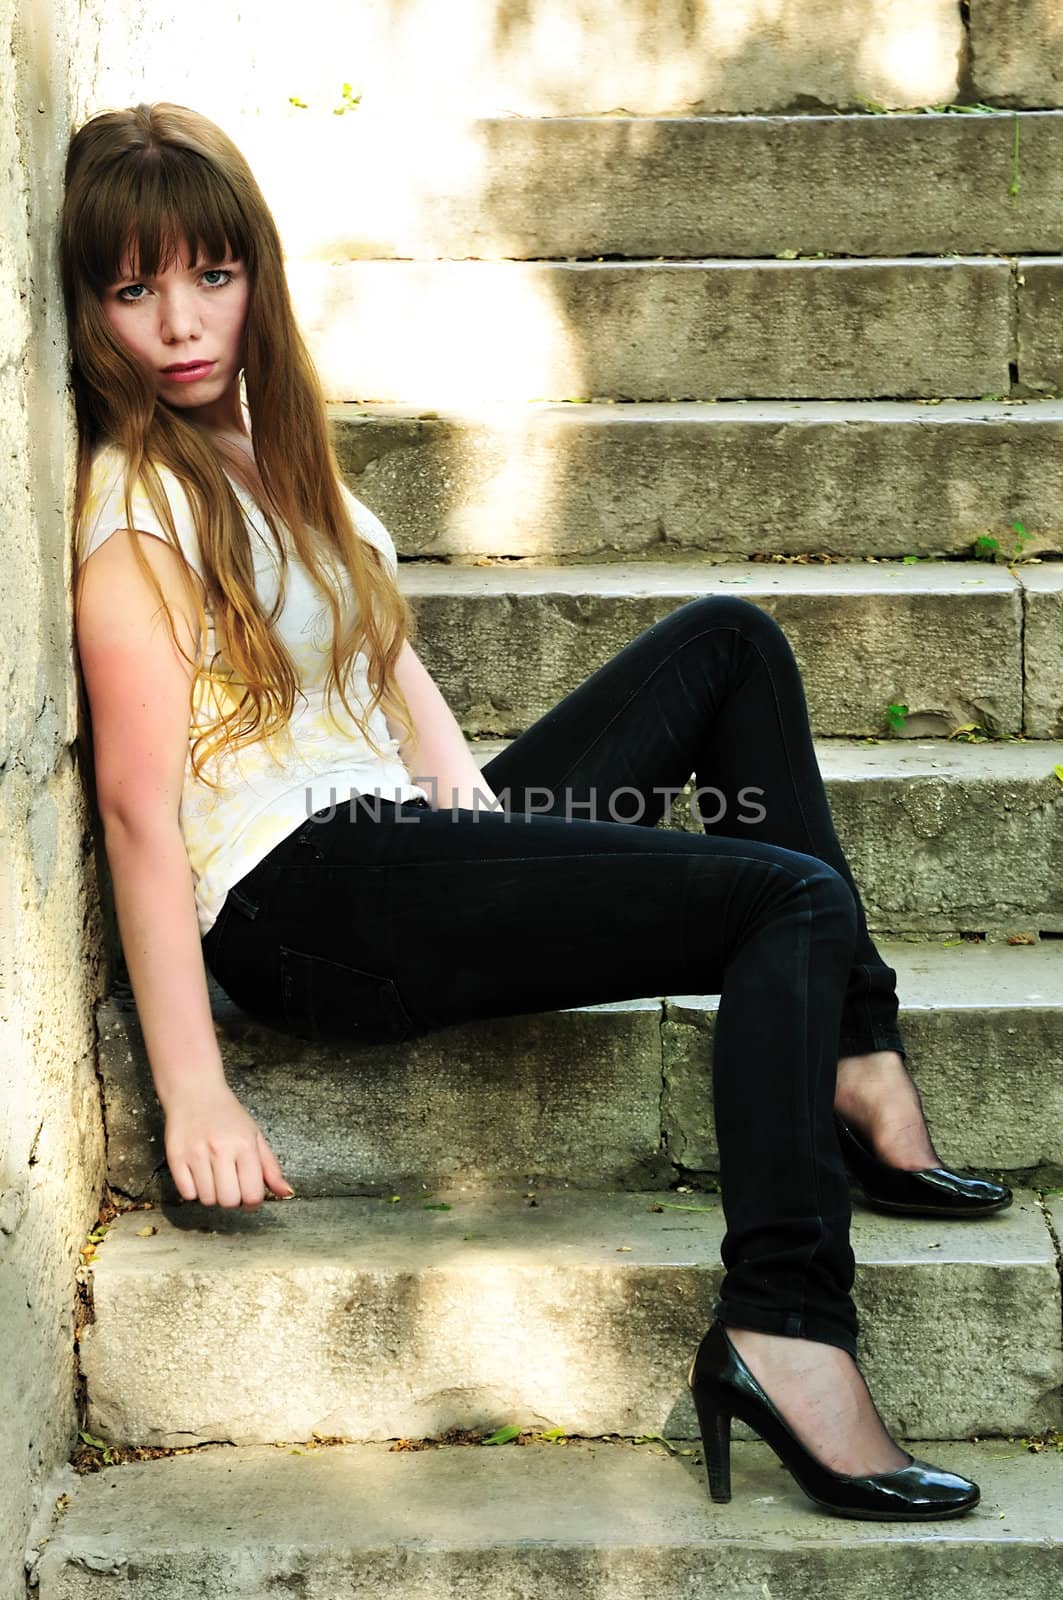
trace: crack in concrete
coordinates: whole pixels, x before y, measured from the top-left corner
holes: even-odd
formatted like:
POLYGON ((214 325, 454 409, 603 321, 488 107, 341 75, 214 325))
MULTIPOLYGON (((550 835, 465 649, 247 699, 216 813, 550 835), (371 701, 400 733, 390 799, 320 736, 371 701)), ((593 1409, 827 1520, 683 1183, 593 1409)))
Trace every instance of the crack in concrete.
POLYGON ((977 98, 974 85, 974 63, 971 21, 971 0, 959 0, 959 9, 963 38, 958 65, 958 103, 971 103, 977 98))
POLYGON ((669 1164, 674 1166, 670 1158, 668 1136, 665 1124, 665 1097, 668 1089, 665 1055, 664 1025, 667 1018, 667 1000, 661 997, 658 1018, 658 1031, 657 1036, 659 1053, 660 1085, 658 1101, 658 1154, 663 1155, 669 1160, 669 1164))
POLYGON ((1036 1203, 1044 1219, 1045 1225, 1054 1248, 1056 1257, 1057 1276, 1060 1281, 1061 1294, 1060 1307, 1060 1335, 1063 1342, 1063 1245, 1054 1225, 1051 1213, 1048 1206, 1045 1193, 1038 1191, 1036 1195, 1036 1203))
POLYGON ((1008 391, 1010 395, 1022 397, 1023 386, 1020 371, 1019 349, 1021 314, 1020 303, 1025 282, 1019 257, 1008 257, 1011 267, 1011 292, 1008 302, 1008 327, 1007 331, 1008 361, 1008 391))

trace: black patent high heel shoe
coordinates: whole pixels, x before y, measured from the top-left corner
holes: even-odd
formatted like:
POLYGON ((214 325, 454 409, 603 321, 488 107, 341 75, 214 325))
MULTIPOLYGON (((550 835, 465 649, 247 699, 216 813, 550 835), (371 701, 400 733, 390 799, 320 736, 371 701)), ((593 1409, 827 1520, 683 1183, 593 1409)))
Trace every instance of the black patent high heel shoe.
POLYGON ((911 1171, 893 1167, 880 1161, 867 1146, 862 1137, 836 1112, 835 1119, 842 1155, 849 1173, 858 1183, 869 1206, 881 1212, 936 1217, 980 1217, 1010 1206, 1013 1199, 1012 1191, 1005 1185, 989 1179, 943 1167, 935 1167, 911 1171))
POLYGON ((773 1405, 728 1338, 723 1325, 716 1320, 703 1338, 690 1367, 689 1382, 700 1427, 711 1498, 718 1503, 731 1500, 730 1463, 731 1421, 734 1416, 751 1426, 783 1462, 806 1495, 828 1512, 851 1518, 885 1521, 931 1520, 959 1516, 978 1504, 981 1492, 975 1483, 910 1456, 908 1464, 889 1473, 861 1476, 834 1473, 808 1451, 773 1405))

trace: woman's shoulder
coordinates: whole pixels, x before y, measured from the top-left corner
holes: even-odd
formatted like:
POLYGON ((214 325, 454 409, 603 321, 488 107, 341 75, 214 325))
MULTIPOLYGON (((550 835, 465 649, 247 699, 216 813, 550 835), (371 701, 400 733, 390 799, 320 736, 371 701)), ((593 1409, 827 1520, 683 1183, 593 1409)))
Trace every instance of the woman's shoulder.
MULTIPOLYGON (((120 445, 112 441, 103 441, 93 450, 80 524, 80 558, 83 562, 115 531, 132 525, 136 531, 152 534, 171 544, 172 538, 159 511, 154 504, 143 471, 129 487, 129 506, 126 502, 128 454, 120 445)), ((197 570, 202 569, 194 515, 187 491, 175 472, 163 465, 154 465, 154 472, 173 521, 175 532, 184 555, 197 570)))
POLYGON ((392 537, 377 515, 360 501, 341 480, 340 488, 351 515, 355 528, 359 535, 380 550, 393 577, 397 574, 398 566, 396 550, 392 537))

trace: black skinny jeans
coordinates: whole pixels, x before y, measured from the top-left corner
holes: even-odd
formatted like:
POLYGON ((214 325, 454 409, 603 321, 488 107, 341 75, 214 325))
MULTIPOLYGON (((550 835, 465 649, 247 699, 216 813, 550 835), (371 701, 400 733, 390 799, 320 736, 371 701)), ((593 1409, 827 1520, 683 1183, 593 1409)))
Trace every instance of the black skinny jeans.
POLYGON ((433 805, 345 795, 298 826, 231 890, 203 944, 206 963, 224 990, 248 1013, 297 1037, 396 1043, 465 1021, 678 993, 719 993, 712 1085, 726 1233, 721 1251, 726 1274, 714 1312, 728 1324, 831 1343, 856 1355, 849 1189, 832 1117, 838 1055, 904 1048, 897 1028, 896 973, 880 959, 833 825, 810 733, 803 686, 789 643, 774 618, 742 598, 712 595, 683 605, 641 634, 483 767, 483 777, 506 810, 452 808, 446 792, 433 805), (693 771, 700 788, 701 834, 654 826, 693 771))

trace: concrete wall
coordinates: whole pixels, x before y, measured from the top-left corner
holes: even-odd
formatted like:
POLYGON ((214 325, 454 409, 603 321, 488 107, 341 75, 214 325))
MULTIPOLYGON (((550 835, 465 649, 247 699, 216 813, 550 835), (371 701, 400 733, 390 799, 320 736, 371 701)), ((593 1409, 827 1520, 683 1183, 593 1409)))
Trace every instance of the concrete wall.
POLYGON ((101 984, 101 942, 88 813, 75 752, 77 705, 71 662, 67 520, 73 436, 65 391, 65 354, 55 270, 53 218, 70 110, 64 43, 51 17, 29 17, 21 0, 0 0, 0 210, 0 536, 3 542, 3 604, 0 608, 0 975, 0 1509, 0 1596, 24 1594, 24 1552, 38 1506, 46 1514, 55 1502, 53 1472, 70 1454, 76 1431, 74 1328, 78 1252, 98 1215, 103 1172, 104 1140, 95 1058, 93 1002, 101 984))

